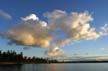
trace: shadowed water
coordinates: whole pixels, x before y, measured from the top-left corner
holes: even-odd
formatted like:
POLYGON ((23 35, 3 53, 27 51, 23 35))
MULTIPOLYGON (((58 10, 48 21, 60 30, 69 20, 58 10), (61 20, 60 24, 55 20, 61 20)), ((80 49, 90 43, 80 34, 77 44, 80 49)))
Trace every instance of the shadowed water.
POLYGON ((21 66, 17 65, 5 66, 0 66, 0 71, 108 71, 108 64, 106 63, 75 63, 77 64, 74 63, 70 64, 72 63, 68 64, 29 64, 19 65, 21 66))

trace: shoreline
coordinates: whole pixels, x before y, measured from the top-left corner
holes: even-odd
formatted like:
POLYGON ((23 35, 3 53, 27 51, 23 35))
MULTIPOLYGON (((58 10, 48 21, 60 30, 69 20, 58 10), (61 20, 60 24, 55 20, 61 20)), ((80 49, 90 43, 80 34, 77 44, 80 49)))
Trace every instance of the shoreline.
POLYGON ((108 61, 76 61, 70 62, 72 61, 68 62, 55 62, 43 63, 22 63, 10 62, 0 62, 0 65, 16 65, 29 64, 50 64, 57 63, 58 64, 67 63, 65 64, 70 63, 108 63, 108 61))

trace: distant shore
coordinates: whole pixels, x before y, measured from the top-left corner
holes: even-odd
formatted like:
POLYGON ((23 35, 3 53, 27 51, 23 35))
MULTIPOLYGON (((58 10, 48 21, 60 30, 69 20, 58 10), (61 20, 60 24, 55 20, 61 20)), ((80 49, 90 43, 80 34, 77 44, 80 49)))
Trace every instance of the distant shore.
POLYGON ((0 49, 0 65, 16 65, 29 64, 45 64, 58 63, 108 63, 108 60, 102 60, 104 61, 100 60, 94 60, 96 59, 92 60, 88 59, 89 60, 85 60, 73 61, 74 60, 68 61, 64 61, 66 60, 59 61, 55 59, 52 59, 52 60, 48 58, 42 58, 34 56, 32 57, 23 56, 23 53, 22 52, 18 53, 14 52, 16 51, 9 50, 5 52, 2 52, 0 49))
POLYGON ((60 63, 108 63, 108 61, 68 61, 66 62, 57 62, 60 63))
POLYGON ((71 61, 69 62, 55 62, 43 63, 21 63, 9 62, 0 62, 0 65, 16 65, 29 64, 48 64, 59 63, 57 64, 62 63, 108 63, 108 61, 71 61))

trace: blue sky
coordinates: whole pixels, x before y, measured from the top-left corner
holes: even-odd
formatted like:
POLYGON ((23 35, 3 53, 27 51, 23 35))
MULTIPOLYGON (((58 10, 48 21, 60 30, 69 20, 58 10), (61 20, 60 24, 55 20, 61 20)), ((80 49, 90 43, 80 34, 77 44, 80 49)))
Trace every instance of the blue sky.
MULTIPOLYGON (((14 25, 18 24, 20 22, 21 18, 33 13, 37 15, 41 20, 47 21, 47 18, 44 17, 42 13, 49 12, 56 10, 63 10, 67 12, 67 13, 74 12, 81 12, 88 11, 93 14, 92 15, 94 19, 91 23, 90 25, 94 27, 98 30, 100 26, 101 26, 108 23, 108 1, 106 0, 0 0, 0 10, 1 10, 6 13, 10 15, 11 17, 11 19, 7 19, 4 17, 0 15, 0 33, 5 32, 11 27, 14 25)), ((102 37, 98 39, 94 41, 94 40, 87 41, 83 41, 67 46, 66 46, 62 48, 64 51, 66 55, 71 56, 72 54, 85 55, 87 52, 90 55, 96 55, 101 56, 108 55, 108 46, 107 41, 108 43, 108 37, 102 37), (102 49, 104 48, 105 50, 102 49)), ((42 57, 45 56, 43 52, 44 50, 48 50, 46 49, 36 48, 32 48, 28 50, 24 50, 23 47, 24 46, 17 46, 15 45, 11 46, 7 45, 7 40, 5 39, 0 39, 0 50, 6 51, 9 50, 14 50, 18 52, 22 52, 25 54, 23 55, 32 56, 38 56, 42 57)))

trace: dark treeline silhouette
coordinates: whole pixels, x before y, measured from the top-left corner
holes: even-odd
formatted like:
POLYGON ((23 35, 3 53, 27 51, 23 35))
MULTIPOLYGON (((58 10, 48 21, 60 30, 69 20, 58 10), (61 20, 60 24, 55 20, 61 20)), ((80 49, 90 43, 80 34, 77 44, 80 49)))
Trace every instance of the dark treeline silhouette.
POLYGON ((53 63, 58 61, 54 60, 50 60, 50 61, 46 58, 47 59, 40 58, 33 56, 35 57, 31 57, 23 56, 23 53, 22 52, 20 53, 19 54, 14 51, 11 50, 6 52, 2 52, 0 49, 0 63, 16 63, 20 64, 27 63, 51 63, 49 62, 53 63))
POLYGON ((14 51, 10 50, 9 52, 9 50, 6 52, 2 52, 0 49, 0 65, 3 64, 19 64, 32 63, 107 63, 108 61, 108 60, 100 61, 93 60, 81 61, 59 61, 52 59, 44 58, 34 57, 36 56, 32 57, 23 56, 23 54, 21 51, 19 54, 14 51))

